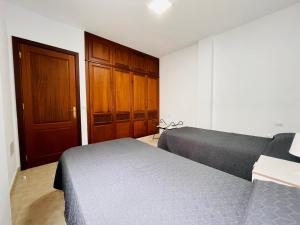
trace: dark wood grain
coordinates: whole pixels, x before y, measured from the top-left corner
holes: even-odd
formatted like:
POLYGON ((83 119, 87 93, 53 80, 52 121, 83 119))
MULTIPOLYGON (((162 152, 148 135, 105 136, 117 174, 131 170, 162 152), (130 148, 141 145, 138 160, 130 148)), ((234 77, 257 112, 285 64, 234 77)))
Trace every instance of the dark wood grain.
POLYGON ((116 138, 119 138, 132 137, 132 126, 130 121, 126 121, 128 122, 117 122, 116 125, 116 138))
POLYGON ((104 141, 111 140, 115 139, 115 131, 114 124, 111 123, 109 124, 97 126, 93 126, 92 129, 93 129, 91 134, 92 136, 92 143, 95 143, 104 141))
POLYGON ((147 89, 148 91, 147 95, 148 99, 148 110, 151 111, 157 111, 159 107, 159 103, 158 98, 159 91, 158 78, 147 77, 147 81, 148 87, 147 89))
POLYGON ((59 158, 62 152, 68 148, 79 145, 81 145, 80 110, 79 91, 78 60, 78 54, 76 53, 30 41, 13 37, 14 58, 16 91, 16 96, 18 119, 18 126, 20 141, 21 169, 24 169, 55 161, 59 158), (21 59, 19 56, 19 51, 21 54, 21 59))
POLYGON ((130 114, 131 108, 131 92, 132 90, 131 85, 131 81, 130 72, 126 71, 116 70, 115 68, 114 73, 114 78, 115 102, 116 113, 123 112, 129 112, 130 114))
POLYGON ((159 76, 159 59, 154 57, 146 57, 146 61, 147 71, 148 74, 154 76, 159 76))
POLYGON ((116 44, 114 48, 114 53, 113 58, 114 66, 122 69, 126 69, 129 70, 130 68, 130 50, 127 48, 123 46, 119 45, 116 44))
POLYGON ((146 58, 144 54, 134 51, 131 53, 131 57, 130 62, 131 63, 130 67, 132 71, 137 72, 145 73, 147 70, 146 58))
POLYGON ((159 59, 111 41, 86 32, 85 35, 86 60, 86 75, 87 91, 88 121, 89 143, 91 143, 125 137, 139 137, 159 132, 156 127, 159 119, 159 59))
POLYGON ((134 137, 141 137, 147 135, 147 125, 146 121, 147 115, 146 116, 147 108, 147 77, 144 75, 142 75, 134 73, 133 76, 133 103, 134 123, 134 127, 133 125, 134 133, 134 137))
POLYGON ((147 79, 147 106, 148 116, 147 114, 148 122, 148 134, 155 134, 159 132, 158 128, 157 128, 159 120, 158 121, 159 115, 159 81, 158 77, 156 77, 148 76, 147 79))
POLYGON ((142 137, 147 135, 147 125, 145 120, 139 120, 141 121, 136 121, 132 122, 134 123, 134 137, 137 138, 142 137))
POLYGON ((159 123, 159 120, 157 119, 148 119, 148 134, 157 134, 159 132, 157 127, 159 123))
POLYGON ((88 54, 89 58, 91 61, 100 62, 103 64, 111 65, 112 63, 112 61, 113 47, 111 42, 104 39, 99 40, 97 37, 93 36, 89 36, 89 49, 88 54))
POLYGON ((92 111, 92 113, 112 113, 112 103, 113 105, 112 98, 112 91, 113 93, 112 84, 112 69, 109 67, 92 63, 90 63, 89 68, 90 75, 89 82, 89 88, 91 89, 90 100, 92 103, 91 107, 92 111))

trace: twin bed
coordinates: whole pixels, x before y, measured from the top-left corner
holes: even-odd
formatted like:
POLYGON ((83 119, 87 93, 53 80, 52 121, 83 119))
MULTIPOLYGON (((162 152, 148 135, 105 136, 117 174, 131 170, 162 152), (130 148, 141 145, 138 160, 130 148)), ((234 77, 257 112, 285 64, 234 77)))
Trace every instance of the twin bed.
POLYGON ((288 153, 295 135, 294 133, 283 133, 275 135, 273 138, 269 138, 230 133, 196 128, 188 127, 184 127, 179 129, 166 130, 161 136, 158 143, 158 147, 170 152, 209 166, 244 179, 251 181, 252 171, 254 164, 262 154, 268 156, 296 162, 300 162, 300 159, 288 153))
POLYGON ((257 181, 253 183, 246 180, 168 152, 151 146, 130 138, 127 138, 69 149, 64 153, 59 162, 55 179, 54 187, 64 191, 65 199, 65 217, 68 225, 177 225, 214 224, 218 225, 241 224, 249 225, 260 224, 300 224, 300 190, 279 185, 273 183, 257 181))

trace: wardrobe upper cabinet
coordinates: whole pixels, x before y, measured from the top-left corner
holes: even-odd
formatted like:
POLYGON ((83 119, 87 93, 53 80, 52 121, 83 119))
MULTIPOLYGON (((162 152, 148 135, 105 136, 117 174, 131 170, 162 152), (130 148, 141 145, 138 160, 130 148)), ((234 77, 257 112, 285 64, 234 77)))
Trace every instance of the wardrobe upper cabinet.
POLYGON ((114 48, 114 53, 113 60, 114 66, 120 68, 129 70, 130 68, 130 54, 129 49, 123 46, 117 45, 114 48))
POLYGON ((130 66, 132 71, 137 72, 145 73, 147 71, 146 64, 146 58, 144 54, 137 52, 133 51, 131 54, 131 66, 130 66))
POLYGON ((147 73, 154 76, 158 76, 159 74, 159 60, 158 58, 150 57, 149 55, 146 59, 147 71, 147 73))
POLYGON ((86 41, 88 44, 89 45, 85 47, 88 49, 88 52, 86 52, 89 61, 98 62, 104 64, 111 65, 112 63, 113 50, 113 46, 111 42, 105 39, 100 38, 92 35, 86 35, 86 41))

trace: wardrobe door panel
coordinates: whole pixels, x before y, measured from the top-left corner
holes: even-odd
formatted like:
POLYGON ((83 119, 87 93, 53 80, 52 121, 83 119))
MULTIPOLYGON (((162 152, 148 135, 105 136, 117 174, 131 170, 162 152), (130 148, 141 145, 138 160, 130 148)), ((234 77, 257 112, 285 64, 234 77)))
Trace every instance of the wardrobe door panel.
POLYGON ((146 72, 147 68, 146 67, 146 62, 145 55, 142 54, 138 52, 133 51, 131 55, 131 70, 135 72, 142 72, 142 73, 146 72))
POLYGON ((134 137, 137 138, 142 137, 147 135, 147 128, 145 122, 145 120, 140 120, 142 121, 134 121, 134 137))
POLYGON ((159 83, 158 78, 152 77, 148 77, 147 80, 147 94, 148 102, 147 100, 148 105, 147 110, 148 108, 148 116, 147 114, 148 120, 148 134, 154 134, 158 133, 158 127, 157 129, 159 114, 159 83))
POLYGON ((111 68, 104 66, 93 64, 91 64, 90 69, 91 78, 90 82, 91 92, 91 101, 93 104, 93 112, 96 113, 105 113, 112 112, 112 97, 111 72, 112 74, 111 68))
POLYGON ((146 92, 147 88, 146 84, 147 80, 146 81, 146 76, 137 74, 133 74, 133 115, 134 123, 133 127, 134 131, 134 137, 138 137, 145 136, 147 133, 146 112, 146 100, 147 94, 146 92))
POLYGON ((104 124, 106 125, 95 126, 93 127, 92 138, 92 143, 95 143, 104 141, 111 140, 115 139, 114 130, 113 124, 104 124))
POLYGON ((112 62, 112 43, 104 39, 96 37, 90 37, 88 38, 89 44, 88 42, 89 50, 89 60, 106 64, 110 65, 112 62))
POLYGON ((132 136, 131 115, 131 98, 132 94, 131 75, 129 71, 124 70, 114 69, 114 74, 115 102, 115 109, 116 131, 116 137, 119 138, 128 137, 132 136))
POLYGON ((113 55, 114 61, 114 66, 125 69, 129 70, 130 64, 130 57, 129 50, 126 48, 122 46, 118 46, 117 44, 114 49, 114 57, 113 55))
POLYGON ((154 76, 158 76, 159 72, 159 59, 152 57, 151 58, 150 56, 146 58, 147 69, 147 73, 154 76))
POLYGON ((127 122, 120 122, 116 123, 116 138, 121 138, 130 137, 132 136, 131 127, 131 122, 129 121, 127 122))
POLYGON ((134 112, 139 111, 145 111, 146 107, 146 77, 143 75, 133 74, 133 102, 134 100, 133 106, 134 112))
POLYGON ((147 87, 148 93, 148 110, 151 111, 158 111, 158 107, 159 101, 158 97, 159 93, 159 83, 157 78, 148 77, 147 81, 148 89, 147 87))
POLYGON ((112 98, 113 100, 112 73, 112 69, 109 67, 93 63, 90 63, 89 66, 89 106, 90 122, 91 130, 90 128, 91 136, 91 142, 93 143, 101 141, 110 140, 114 138, 113 115, 113 105, 112 98))
POLYGON ((130 72, 116 69, 114 70, 115 88, 115 93, 116 109, 116 113, 121 112, 126 112, 130 113, 131 109, 131 82, 131 77, 130 72))
POLYGON ((159 132, 157 127, 159 123, 158 119, 151 119, 149 120, 148 121, 148 135, 155 134, 157 134, 159 132))

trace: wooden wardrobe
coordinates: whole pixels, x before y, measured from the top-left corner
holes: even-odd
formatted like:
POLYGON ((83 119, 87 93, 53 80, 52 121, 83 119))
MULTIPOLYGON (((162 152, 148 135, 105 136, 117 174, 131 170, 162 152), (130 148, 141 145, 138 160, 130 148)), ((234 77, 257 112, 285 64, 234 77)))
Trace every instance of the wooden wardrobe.
POLYGON ((135 138, 158 133, 157 127, 159 120, 159 59, 145 54, 113 42, 86 32, 85 35, 86 60, 86 74, 88 119, 89 143, 93 143, 126 137, 133 137, 135 138))

